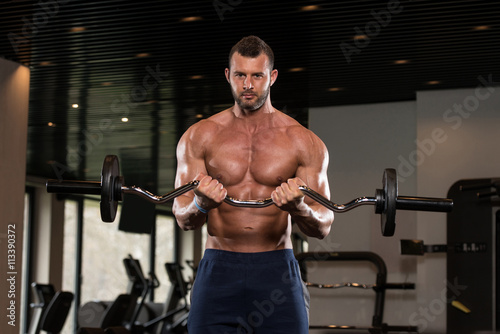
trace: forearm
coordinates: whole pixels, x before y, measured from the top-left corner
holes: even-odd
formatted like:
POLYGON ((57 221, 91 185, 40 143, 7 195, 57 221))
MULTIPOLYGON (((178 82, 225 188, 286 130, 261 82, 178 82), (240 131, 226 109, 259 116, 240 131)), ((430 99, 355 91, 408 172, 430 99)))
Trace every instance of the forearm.
POLYGON ((292 219, 298 226, 302 232, 308 236, 317 238, 322 239, 328 235, 330 231, 334 218, 334 212, 320 205, 310 206, 304 203, 305 205, 298 210, 290 213, 292 219))
POLYGON ((207 217, 207 213, 202 212, 195 204, 193 198, 186 196, 178 196, 174 201, 172 209, 175 217, 180 228, 186 231, 190 230, 194 230, 200 228, 205 224, 207 217))

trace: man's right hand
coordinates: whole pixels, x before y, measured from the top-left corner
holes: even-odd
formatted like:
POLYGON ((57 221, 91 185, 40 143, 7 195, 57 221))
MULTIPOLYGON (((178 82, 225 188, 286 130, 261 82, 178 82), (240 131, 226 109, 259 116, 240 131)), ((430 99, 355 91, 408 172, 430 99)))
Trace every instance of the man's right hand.
POLYGON ((221 183, 217 180, 207 175, 201 173, 197 175, 196 180, 200 180, 198 186, 194 189, 195 197, 194 199, 199 206, 207 211, 215 208, 219 206, 224 200, 227 194, 227 191, 221 183))

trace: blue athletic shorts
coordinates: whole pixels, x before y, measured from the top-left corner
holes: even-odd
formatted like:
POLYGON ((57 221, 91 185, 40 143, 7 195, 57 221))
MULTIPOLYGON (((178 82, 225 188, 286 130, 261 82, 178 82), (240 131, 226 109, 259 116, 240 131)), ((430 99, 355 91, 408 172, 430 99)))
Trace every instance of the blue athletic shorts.
POLYGON ((199 264, 191 296, 191 307, 188 319, 188 333, 193 334, 216 334, 265 333, 308 334, 309 294, 301 278, 299 266, 291 249, 253 253, 239 253, 220 250, 207 249, 199 264))

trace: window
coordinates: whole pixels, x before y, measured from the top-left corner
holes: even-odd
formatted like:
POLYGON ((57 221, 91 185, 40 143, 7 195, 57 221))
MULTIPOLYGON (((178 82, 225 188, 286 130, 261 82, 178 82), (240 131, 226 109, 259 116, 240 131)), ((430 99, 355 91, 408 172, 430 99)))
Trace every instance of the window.
POLYGON ((82 303, 93 300, 113 301, 118 295, 127 292, 128 279, 122 262, 129 254, 140 261, 144 272, 147 273, 150 240, 149 235, 122 232, 118 230, 118 222, 120 218, 120 211, 119 209, 114 223, 105 223, 101 222, 99 202, 90 200, 84 200, 84 209, 83 239, 82 260, 82 286, 81 299, 82 303))
MULTIPOLYGON (((122 260, 130 255, 134 258, 139 260, 144 274, 148 277, 149 269, 151 236, 147 234, 128 233, 118 230, 118 224, 120 217, 120 206, 114 223, 105 223, 101 222, 99 202, 94 200, 84 200, 83 221, 83 231, 81 275, 82 279, 80 300, 82 305, 92 300, 113 301, 119 295, 127 292, 129 281, 122 260)), ((155 273, 161 285, 155 290, 155 302, 165 304, 170 286, 164 263, 174 261, 175 237, 175 230, 176 226, 174 218, 163 215, 157 215, 156 226, 155 273)), ((63 289, 67 291, 75 291, 75 270, 77 227, 78 202, 67 200, 65 210, 64 270, 63 289)), ((69 314, 64 333, 73 333, 74 315, 69 314)))
MULTIPOLYGON (((155 290, 155 302, 166 303, 168 293, 170 288, 170 284, 165 267, 165 263, 175 261, 175 255, 174 251, 175 247, 175 234, 176 222, 174 218, 170 216, 161 215, 157 215, 156 224, 156 254, 155 269, 156 275, 161 285, 155 290)), ((185 267, 182 263, 181 265, 185 267)))

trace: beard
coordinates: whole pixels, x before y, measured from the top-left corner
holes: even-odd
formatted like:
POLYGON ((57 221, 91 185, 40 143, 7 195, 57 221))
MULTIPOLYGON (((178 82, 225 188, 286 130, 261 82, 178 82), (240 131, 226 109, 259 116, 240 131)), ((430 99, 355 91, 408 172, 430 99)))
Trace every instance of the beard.
POLYGON ((260 109, 268 98, 270 91, 270 85, 261 93, 263 94, 259 95, 255 92, 250 90, 245 91, 239 94, 233 89, 231 89, 232 94, 235 101, 241 109, 249 111, 254 111, 260 109), (251 94, 255 95, 257 99, 247 100, 242 96, 245 94, 251 94))

